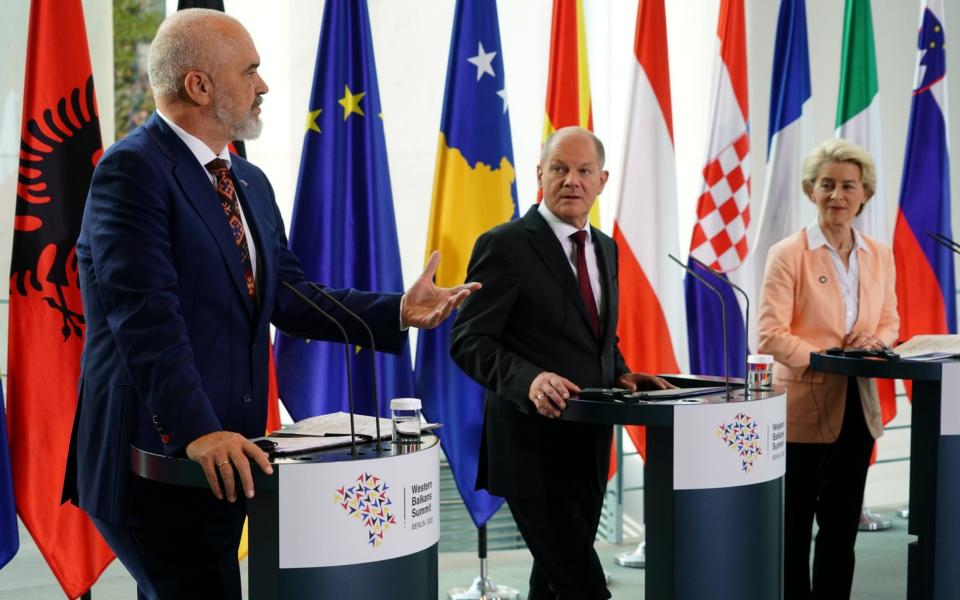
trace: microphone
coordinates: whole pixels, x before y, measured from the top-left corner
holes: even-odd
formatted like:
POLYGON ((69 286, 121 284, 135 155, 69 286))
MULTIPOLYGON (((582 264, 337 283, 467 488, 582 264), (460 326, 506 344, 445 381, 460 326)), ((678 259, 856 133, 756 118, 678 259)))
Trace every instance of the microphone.
POLYGON ((287 281, 281 283, 304 302, 314 309, 335 325, 343 337, 345 355, 350 428, 351 446, 351 456, 357 457, 355 426, 354 419, 355 416, 350 361, 350 344, 348 336, 342 325, 333 317, 321 308, 312 300, 287 281))
POLYGON ((716 294, 720 302, 721 310, 721 320, 723 336, 723 348, 725 379, 725 391, 728 401, 730 398, 730 384, 729 375, 728 350, 725 310, 725 302, 721 293, 717 288, 671 254, 668 253, 668 257, 688 273, 716 294))
POLYGON ((739 292, 743 296, 745 303, 744 338, 745 351, 744 360, 744 379, 745 383, 744 387, 745 393, 748 388, 746 385, 746 379, 749 372, 749 364, 748 360, 749 354, 748 339, 750 303, 749 298, 745 291, 727 278, 722 277, 721 273, 710 267, 691 254, 689 257, 697 266, 713 274, 719 280, 731 288, 739 292))
POLYGON ((354 312, 347 307, 322 287, 313 282, 308 281, 307 285, 320 294, 355 320, 360 324, 367 334, 372 355, 372 368, 373 400, 375 415, 376 449, 378 455, 382 453, 380 424, 381 412, 380 414, 375 338, 367 322, 354 312))
POLYGON ((949 238, 939 233, 931 233, 927 232, 926 235, 942 246, 952 251, 953 253, 960 254, 960 244, 958 244, 949 238))

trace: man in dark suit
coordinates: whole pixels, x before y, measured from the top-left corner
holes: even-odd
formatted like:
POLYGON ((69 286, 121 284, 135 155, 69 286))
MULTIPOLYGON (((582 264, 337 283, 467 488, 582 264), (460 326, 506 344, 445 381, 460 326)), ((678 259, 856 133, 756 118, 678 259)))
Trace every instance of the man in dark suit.
POLYGON ((477 487, 504 497, 534 558, 528 598, 593 600, 610 597, 601 565, 593 548, 607 479, 612 427, 557 420, 568 398, 584 387, 668 387, 661 379, 630 371, 618 349, 616 332, 618 315, 617 250, 615 241, 587 223, 590 209, 607 180, 602 143, 588 130, 571 126, 558 131, 545 141, 537 174, 544 201, 519 219, 496 227, 478 238, 468 268, 468 280, 482 282, 484 290, 464 303, 454 326, 451 354, 464 371, 487 388, 477 487))
MULTIPOLYGON (((76 250, 86 325, 78 403, 63 495, 88 512, 112 549, 137 580, 140 598, 241 598, 237 552, 247 499, 254 495, 250 463, 271 474, 268 456, 246 438, 262 435, 266 424, 270 322, 289 334, 318 339, 338 339, 338 331, 286 287, 292 285, 332 314, 343 314, 307 286, 297 258, 288 251, 284 228, 269 182, 261 170, 226 150, 230 140, 255 138, 260 129, 259 106, 268 88, 257 71, 260 61, 250 35, 237 21, 219 12, 195 9, 176 13, 163 22, 151 47, 149 67, 158 110, 145 125, 108 149, 95 169, 76 250), (130 469, 130 445, 166 456, 184 455, 201 464, 212 490, 164 485, 134 476, 130 469)), ((433 327, 445 318, 476 285, 440 290, 431 283, 438 257, 433 255, 426 270, 406 294, 378 294, 347 289, 329 291, 371 324, 378 348, 399 352, 408 326, 433 327)), ((354 344, 367 341, 359 327, 349 319, 343 321, 354 344)))

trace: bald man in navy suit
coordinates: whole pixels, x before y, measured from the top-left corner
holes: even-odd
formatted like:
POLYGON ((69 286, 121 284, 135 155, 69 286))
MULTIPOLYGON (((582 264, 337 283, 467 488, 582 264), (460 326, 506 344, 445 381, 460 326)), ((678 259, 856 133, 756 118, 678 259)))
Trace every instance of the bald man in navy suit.
MULTIPOLYGON (((158 110, 146 124, 108 149, 95 169, 76 249, 86 324, 79 397, 63 494, 90 514, 99 531, 137 581, 140 598, 241 598, 237 551, 246 510, 244 500, 254 495, 251 467, 272 473, 267 455, 247 439, 264 433, 267 409, 269 325, 303 338, 339 340, 339 331, 286 287, 292 286, 332 314, 339 310, 308 286, 296 257, 288 250, 285 229, 268 180, 260 169, 227 151, 230 140, 255 138, 260 132, 260 103, 268 89, 258 70, 260 60, 249 34, 237 20, 215 11, 195 9, 174 13, 161 25, 150 49, 149 72, 158 110), (188 457, 202 465, 211 489, 172 486, 136 477, 130 468, 130 445, 159 455, 188 457)), ((370 324, 379 350, 400 351, 408 326, 436 327, 478 284, 439 290, 431 281, 439 257, 435 255, 414 285, 404 295, 342 290, 328 291, 370 324)), ((351 319, 343 321, 352 343, 365 344, 368 338, 351 319)))

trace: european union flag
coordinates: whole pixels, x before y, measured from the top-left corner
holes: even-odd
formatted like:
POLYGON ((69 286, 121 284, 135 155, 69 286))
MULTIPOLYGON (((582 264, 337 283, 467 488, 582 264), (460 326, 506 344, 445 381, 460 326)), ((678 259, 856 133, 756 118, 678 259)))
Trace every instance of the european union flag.
MULTIPOLYGON (((436 278, 438 286, 450 287, 463 282, 474 243, 480 234, 500 223, 517 217, 515 175, 502 54, 495 0, 457 0, 448 64, 443 113, 440 132, 427 247, 427 254, 440 249, 442 259, 436 278)), ((416 387, 428 419, 444 423, 439 435, 461 496, 476 525, 483 526, 504 501, 475 488, 482 430, 484 389, 463 373, 449 356, 449 336, 454 320, 452 316, 435 330, 419 332, 416 371, 416 387)))
POLYGON ((19 547, 19 537, 15 502, 12 485, 12 474, 10 462, 2 387, 0 387, 0 568, 7 564, 17 552, 19 547))
MULTIPOLYGON (((397 292, 404 290, 369 18, 366 0, 328 0, 325 5, 312 92, 306 120, 304 142, 289 241, 290 248, 300 259, 307 277, 333 287, 354 287, 367 290, 397 292)), ((303 341, 279 334, 276 349, 280 395, 294 419, 347 409, 344 350, 341 344, 303 341)), ((390 398, 413 395, 410 349, 405 345, 401 355, 376 354, 366 349, 350 349, 357 413, 373 414, 371 367, 376 360, 381 414, 386 414, 390 398)))

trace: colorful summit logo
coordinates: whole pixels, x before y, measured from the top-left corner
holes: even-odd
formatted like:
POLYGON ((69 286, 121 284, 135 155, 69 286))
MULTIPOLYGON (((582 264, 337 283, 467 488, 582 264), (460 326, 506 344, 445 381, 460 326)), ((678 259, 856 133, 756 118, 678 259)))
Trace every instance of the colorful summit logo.
POLYGON ((335 491, 334 500, 347 514, 357 520, 366 528, 368 535, 368 543, 375 548, 382 543, 386 532, 391 526, 396 525, 396 518, 390 509, 392 502, 386 493, 389 488, 384 480, 369 473, 362 473, 357 477, 355 485, 348 487, 344 485, 335 491))
POLYGON ((756 420, 743 413, 738 413, 730 423, 722 423, 717 430, 717 435, 726 443, 727 447, 737 452, 741 463, 740 468, 745 473, 750 473, 754 467, 754 463, 763 455, 756 420))

